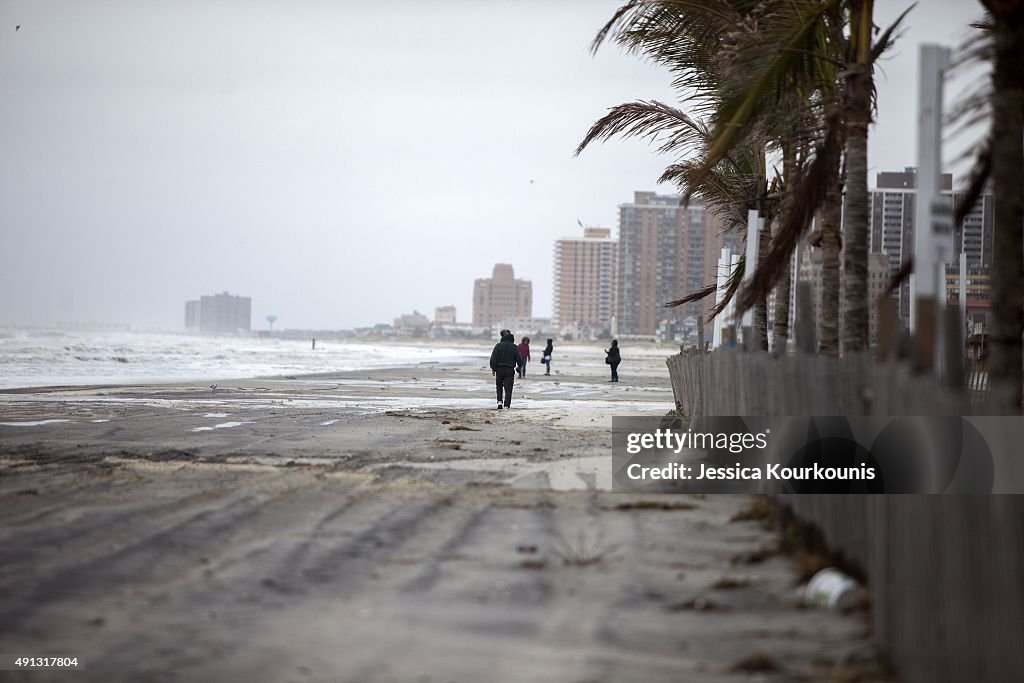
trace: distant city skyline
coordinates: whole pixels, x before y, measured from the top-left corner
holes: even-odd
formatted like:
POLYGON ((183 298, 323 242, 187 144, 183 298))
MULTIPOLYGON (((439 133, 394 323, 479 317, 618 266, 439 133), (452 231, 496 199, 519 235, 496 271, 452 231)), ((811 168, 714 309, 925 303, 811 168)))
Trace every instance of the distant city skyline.
MULTIPOLYGON (((654 181, 672 160, 641 141, 611 141, 574 158, 571 153, 592 122, 616 104, 641 98, 677 102, 667 72, 608 45, 593 57, 587 46, 622 0, 581 3, 419 3, 403 0, 383 6, 313 2, 253 5, 236 1, 184 5, 122 0, 88 3, 11 0, 0 5, 0 20, 21 27, 0 37, 0 143, 0 291, 17 293, 0 298, 0 324, 123 323, 142 328, 181 329, 181 303, 197 291, 243 291, 252 297, 255 320, 277 313, 276 329, 335 329, 371 325, 408 312, 450 304, 471 311, 469 282, 496 262, 514 262, 518 276, 535 282, 534 316, 552 314, 552 243, 581 221, 591 225, 616 225, 617 204, 636 189, 675 193, 654 181)), ((956 45, 982 9, 971 2, 924 0, 908 15, 906 31, 878 71, 879 117, 869 144, 869 171, 913 165, 917 45, 922 41, 956 45)), ((877 3, 877 23, 887 25, 911 2, 877 3)), ((948 145, 948 161, 970 140, 961 138, 948 145)), ((960 85, 946 88, 951 101, 960 85)))

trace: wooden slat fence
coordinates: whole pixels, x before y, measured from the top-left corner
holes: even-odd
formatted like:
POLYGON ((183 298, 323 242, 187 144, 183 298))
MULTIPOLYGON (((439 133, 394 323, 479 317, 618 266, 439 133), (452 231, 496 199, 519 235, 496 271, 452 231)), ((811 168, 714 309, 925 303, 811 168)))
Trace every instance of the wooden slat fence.
MULTIPOLYGON (((1024 495, 780 495, 782 502, 821 530, 831 545, 862 568, 872 587, 874 633, 880 647, 905 683, 960 683, 969 681, 1024 682, 1024 495)), ((879 364, 867 356, 830 358, 801 353, 774 358, 764 353, 717 351, 710 353, 682 353, 667 360, 678 412, 697 426, 705 416, 884 415, 986 415, 987 375, 977 370, 966 377, 966 391, 957 390, 897 363, 879 364)))

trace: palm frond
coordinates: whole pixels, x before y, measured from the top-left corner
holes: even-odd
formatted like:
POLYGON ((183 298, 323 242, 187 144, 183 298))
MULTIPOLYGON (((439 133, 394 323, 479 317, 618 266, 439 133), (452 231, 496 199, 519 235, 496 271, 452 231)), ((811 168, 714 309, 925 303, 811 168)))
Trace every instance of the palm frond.
POLYGON ((637 8, 643 4, 643 0, 631 0, 624 5, 618 8, 611 18, 598 32, 592 42, 590 48, 591 53, 595 54, 608 37, 624 23, 629 15, 637 10, 637 8))
POLYGON ((993 154, 993 146, 991 138, 987 138, 977 151, 976 161, 969 175, 969 182, 959 206, 956 207, 954 218, 954 225, 961 226, 966 217, 972 210, 983 193, 992 172, 993 154))
POLYGON ((706 143, 710 132, 704 124, 690 117, 681 110, 661 102, 640 100, 612 107, 605 116, 594 123, 574 152, 577 157, 593 141, 605 141, 617 135, 625 137, 643 137, 653 142, 660 140, 659 152, 677 151, 684 154, 702 149, 706 143))
POLYGON ((691 197, 697 197, 706 206, 723 219, 730 228, 741 229, 746 225, 746 211, 755 204, 758 194, 757 179, 749 174, 745 174, 736 167, 721 167, 709 173, 700 185, 694 184, 693 177, 701 168, 700 161, 686 161, 668 166, 657 182, 675 184, 681 191, 685 203, 691 197))
POLYGON ((899 35, 900 25, 911 10, 915 8, 917 3, 915 2, 900 14, 900 15, 879 37, 871 48, 870 59, 871 64, 875 62, 889 49, 890 49, 899 35))
POLYGON ((815 211, 824 204, 830 190, 837 183, 842 146, 842 123, 836 114, 830 117, 829 130, 824 141, 818 146, 807 170, 795 191, 788 193, 776 236, 772 242, 767 255, 758 263, 752 276, 737 298, 737 313, 741 313, 754 306, 760 299, 768 294, 788 268, 792 254, 800 238, 812 223, 815 211))
POLYGON ((898 271, 891 276, 887 284, 886 289, 883 293, 880 298, 884 298, 897 290, 906 279, 913 273, 914 267, 914 260, 912 256, 905 260, 901 265, 898 271))
POLYGON ((723 312, 735 296, 741 285, 745 271, 745 255, 741 255, 737 266, 730 275, 727 280, 723 289, 723 298, 711 308, 706 319, 708 323, 723 312))
POLYGON ((700 300, 716 292, 717 286, 715 285, 708 285, 677 300, 671 301, 664 304, 664 308, 673 308, 700 300))
POLYGON ((802 2, 791 0, 772 4, 773 11, 764 16, 764 29, 735 49, 729 78, 730 88, 724 95, 713 130, 713 139, 708 151, 705 170, 710 169, 737 141, 742 132, 777 103, 785 91, 797 83, 804 84, 812 83, 814 88, 835 89, 834 42, 820 35, 829 29, 829 17, 834 25, 838 0, 827 0, 823 2, 802 2), (819 59, 808 55, 820 55, 828 59, 819 59))
MULTIPOLYGON (((981 79, 980 84, 959 98, 943 121, 945 125, 955 127, 954 135, 962 133, 982 122, 991 120, 993 92, 990 79, 981 79)), ((961 203, 955 208, 954 225, 961 226, 968 213, 973 209, 983 192, 992 171, 993 141, 990 130, 980 144, 976 145, 973 155, 968 152, 962 156, 974 156, 974 163, 969 174, 968 185, 961 203)), ((971 24, 979 32, 970 36, 957 47, 951 70, 962 71, 982 63, 990 63, 994 58, 994 39, 995 21, 990 12, 984 18, 971 24)))
POLYGON ((669 69, 675 78, 673 84, 677 89, 692 88, 704 92, 713 91, 715 85, 714 58, 721 34, 739 20, 739 12, 756 3, 755 0, 632 0, 617 10, 613 16, 601 29, 591 43, 591 51, 596 52, 603 43, 612 40, 628 53, 640 55, 669 69))

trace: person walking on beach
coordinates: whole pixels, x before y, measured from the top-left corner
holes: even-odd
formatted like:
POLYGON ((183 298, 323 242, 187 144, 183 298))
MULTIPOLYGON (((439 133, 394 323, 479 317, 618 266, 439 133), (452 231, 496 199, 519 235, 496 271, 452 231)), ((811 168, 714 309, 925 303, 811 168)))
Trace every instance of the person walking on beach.
POLYGON ((490 367, 495 378, 498 410, 510 408, 515 376, 517 370, 523 363, 519 350, 514 341, 513 335, 509 333, 503 336, 501 340, 494 348, 490 357, 490 367))
POLYGON ((530 342, 530 338, 524 336, 518 346, 520 357, 522 362, 519 368, 519 379, 525 379, 527 367, 527 364, 530 360, 530 351, 529 346, 530 342))
POLYGON ((550 366, 553 349, 553 339, 548 339, 544 350, 542 354, 542 362, 546 367, 545 375, 550 375, 550 366))
POLYGON ((617 340, 613 339, 611 343, 611 348, 606 350, 606 363, 610 365, 611 369, 611 382, 617 382, 619 381, 617 369, 621 361, 620 353, 617 340))

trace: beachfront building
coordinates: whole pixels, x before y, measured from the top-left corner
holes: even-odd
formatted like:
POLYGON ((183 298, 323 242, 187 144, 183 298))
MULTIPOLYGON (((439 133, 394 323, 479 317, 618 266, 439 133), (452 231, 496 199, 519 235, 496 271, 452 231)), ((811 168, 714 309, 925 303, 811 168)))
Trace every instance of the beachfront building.
POLYGON ((456 324, 456 308, 454 305, 435 307, 434 324, 440 326, 456 324))
POLYGON ((231 295, 226 292, 214 295, 202 296, 199 300, 187 301, 185 309, 185 326, 187 330, 211 334, 229 334, 251 331, 251 298, 231 295))
MULTIPOLYGON (((914 247, 914 232, 917 176, 915 167, 907 167, 901 172, 881 172, 876 175, 876 189, 870 192, 870 211, 869 216, 870 252, 886 254, 891 275, 898 272, 903 262, 912 255, 914 247)), ((910 293, 909 280, 904 280, 897 296, 899 316, 904 327, 909 327, 910 293)), ((942 196, 952 199, 952 174, 943 174, 940 185, 942 196)))
POLYGON ((618 264, 618 242, 611 238, 611 228, 585 227, 582 237, 567 237, 557 240, 554 247, 553 320, 555 326, 561 330, 578 330, 585 329, 599 332, 608 329, 615 312, 616 272, 618 264))
MULTIPOLYGON (((917 172, 915 167, 907 167, 901 172, 881 172, 876 175, 876 189, 871 192, 870 227, 870 247, 872 252, 884 253, 887 257, 891 274, 895 274, 913 254, 917 172)), ((985 191, 960 228, 956 230, 954 249, 957 254, 963 249, 967 256, 968 268, 989 270, 992 260, 994 213, 994 197, 990 191, 985 191)), ((909 278, 902 283, 898 296, 900 320, 904 328, 909 328, 910 296, 909 278)), ((953 179, 951 174, 943 174, 941 180, 942 198, 956 208, 963 200, 963 193, 953 192, 953 179)))
POLYGON ((679 197, 648 192, 636 191, 633 202, 619 205, 619 251, 617 316, 622 335, 653 336, 662 312, 663 303, 679 297, 680 286, 683 222, 683 211, 679 205, 679 197))
POLYGON ((492 278, 475 279, 473 297, 473 327, 490 327, 503 318, 532 318, 532 281, 515 278, 512 264, 496 264, 493 269, 492 278))
MULTIPOLYGON (((954 250, 958 255, 962 250, 966 255, 968 269, 984 269, 986 278, 993 262, 994 196, 990 188, 986 188, 972 209, 965 217, 962 226, 954 232, 954 250)), ((960 207, 965 195, 961 192, 954 192, 954 208, 960 207)))
POLYGON ((495 321, 490 330, 490 337, 497 340, 500 330, 506 329, 512 332, 517 342, 521 340, 523 336, 530 336, 533 342, 538 339, 555 338, 555 330, 552 319, 548 318, 534 318, 506 317, 495 321))
POLYGON ((717 260, 723 246, 735 246, 735 236, 724 234, 722 222, 713 213, 698 205, 680 206, 680 196, 636 190, 633 202, 619 205, 619 234, 616 312, 620 335, 654 337, 658 329, 672 329, 675 337, 685 336, 690 327, 681 324, 685 319, 707 314, 714 302, 713 297, 672 309, 665 309, 664 304, 713 284, 717 271, 717 260))
POLYGON ((394 319, 393 329, 396 336, 409 337, 423 337, 427 335, 431 324, 429 319, 424 315, 415 310, 410 314, 404 314, 394 319))
POLYGON ((442 338, 490 338, 491 334, 490 329, 475 328, 468 322, 458 323, 435 324, 431 326, 429 334, 431 338, 441 339, 442 338))

